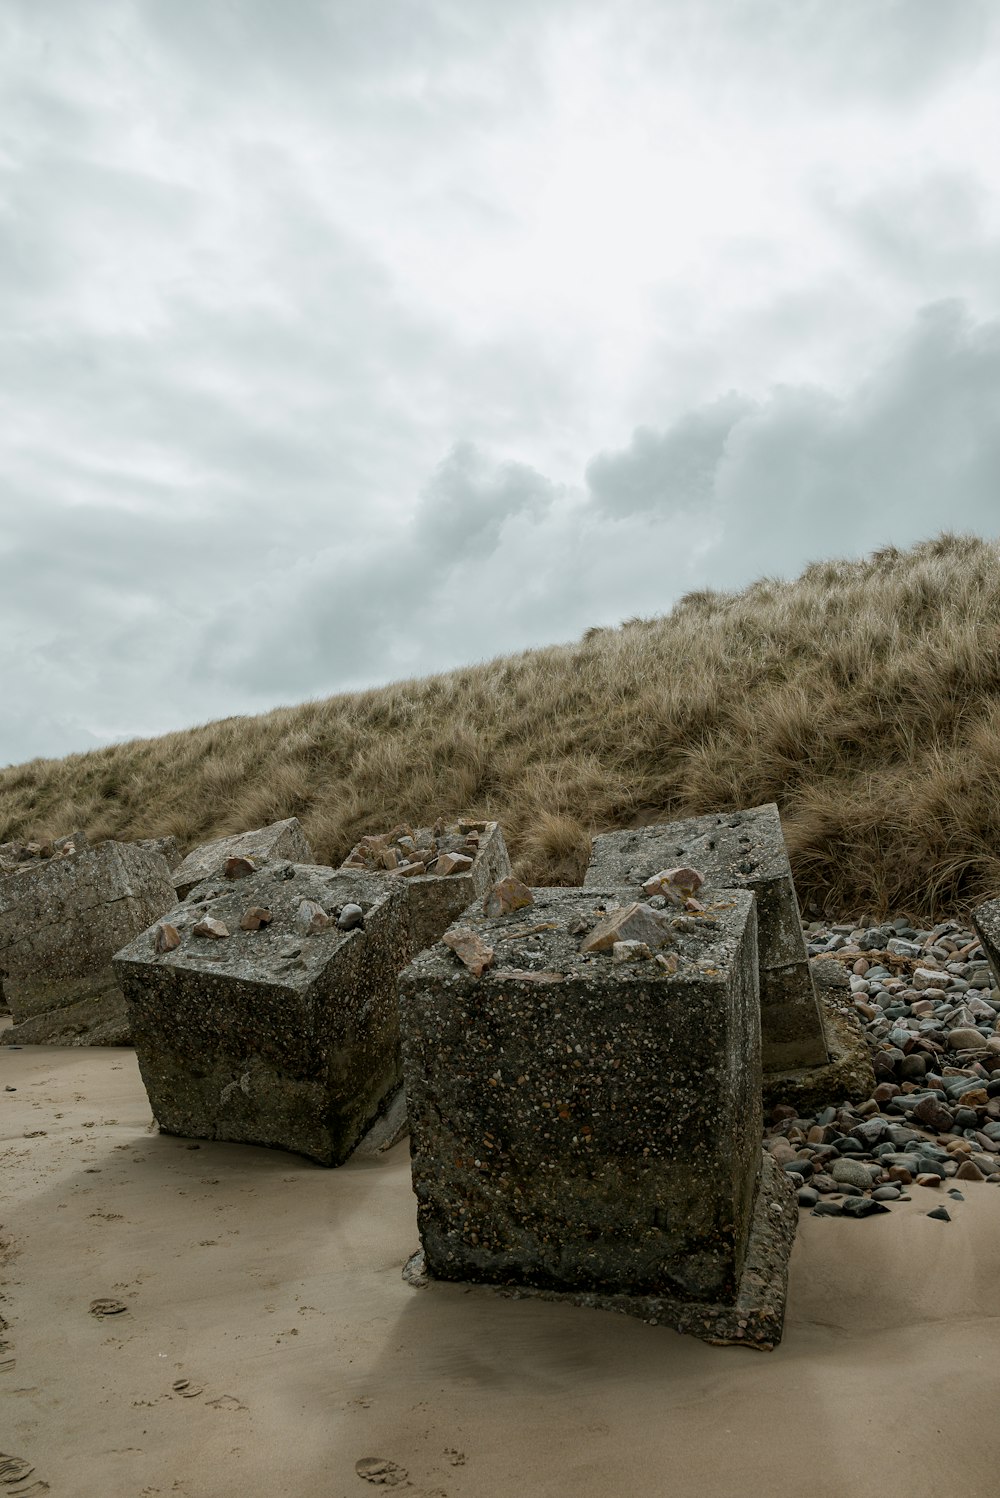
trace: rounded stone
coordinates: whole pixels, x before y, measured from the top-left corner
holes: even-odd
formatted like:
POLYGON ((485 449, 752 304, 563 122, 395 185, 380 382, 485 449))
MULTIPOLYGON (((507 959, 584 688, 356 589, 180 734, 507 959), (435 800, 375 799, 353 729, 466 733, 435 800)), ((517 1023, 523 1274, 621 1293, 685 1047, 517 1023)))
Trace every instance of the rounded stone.
POLYGON ((834 1180, 840 1183, 852 1185, 862 1190, 867 1189, 871 1184, 872 1168, 860 1161, 852 1159, 841 1158, 833 1162, 830 1170, 830 1174, 834 1180))

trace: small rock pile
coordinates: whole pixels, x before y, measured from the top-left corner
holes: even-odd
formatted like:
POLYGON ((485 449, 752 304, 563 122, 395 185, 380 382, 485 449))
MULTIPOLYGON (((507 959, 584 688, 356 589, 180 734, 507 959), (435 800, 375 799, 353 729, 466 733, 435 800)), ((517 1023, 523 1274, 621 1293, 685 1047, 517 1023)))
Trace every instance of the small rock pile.
MULTIPOLYGON (((865 1216, 888 1209, 890 1202, 910 1199, 905 1190, 910 1185, 940 1191, 945 1181, 1000 1183, 1000 993, 976 932, 950 920, 920 931, 901 918, 873 927, 811 924, 806 931, 810 959, 842 963, 848 970, 855 1009, 864 1026, 877 1083, 871 1098, 855 1106, 829 1106, 811 1117, 799 1117, 788 1104, 773 1109, 764 1145, 796 1184, 800 1205, 823 1215, 865 1216)), ((938 1205, 929 1215, 948 1220, 947 1209, 938 1205)), ((948 1194, 961 1198, 957 1184, 948 1194)))
POLYGON ((488 823, 461 820, 449 826, 440 821, 431 829, 413 829, 409 824, 400 823, 385 834, 371 834, 361 838, 351 851, 341 867, 396 874, 404 878, 427 874, 445 876, 463 873, 471 869, 479 849, 480 840, 488 823))
POLYGON ((22 842, 12 841, 0 845, 0 872, 16 872, 48 860, 68 858, 90 846, 85 834, 79 831, 57 839, 22 842))

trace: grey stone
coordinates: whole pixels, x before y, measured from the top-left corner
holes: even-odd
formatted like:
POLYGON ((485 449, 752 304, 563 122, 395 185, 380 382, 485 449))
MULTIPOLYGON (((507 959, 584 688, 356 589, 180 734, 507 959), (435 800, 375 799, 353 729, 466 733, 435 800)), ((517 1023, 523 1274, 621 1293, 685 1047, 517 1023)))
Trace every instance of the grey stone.
POLYGON ((149 930, 117 954, 113 965, 126 999, 140 1069, 154 1116, 163 1130, 180 1135, 269 1145, 296 1151, 329 1166, 343 1163, 401 1082, 395 976, 411 955, 402 887, 370 884, 366 877, 316 866, 294 865, 294 880, 275 880, 272 870, 259 871, 213 895, 213 885, 204 885, 205 899, 190 899, 168 915, 183 937, 180 947, 159 955, 149 930), (313 934, 297 934, 295 922, 303 898, 326 910, 352 901, 362 906, 365 925, 343 932, 333 921, 313 934), (191 935, 206 909, 232 932, 228 940, 212 942, 191 935), (254 932, 240 929, 244 907, 268 905, 273 921, 254 932))
POLYGON ((594 839, 592 856, 584 886, 643 885, 657 872, 679 864, 691 865, 705 877, 705 887, 698 895, 732 889, 752 889, 757 901, 758 937, 762 1015, 763 1070, 765 1074, 828 1064, 830 1057, 820 1009, 812 981, 800 916, 777 807, 774 803, 738 812, 717 814, 600 835, 594 839))
POLYGON ((399 976, 400 1012, 419 1231, 430 1271, 440 1278, 521 1283, 555 1289, 733 1303, 741 1281, 760 1166, 759 1010, 753 898, 736 890, 698 920, 696 932, 679 932, 671 950, 678 971, 668 973, 657 959, 615 966, 610 953, 585 954, 567 928, 630 901, 628 889, 536 889, 531 909, 491 920, 472 907, 461 920, 498 951, 520 929, 537 928, 545 972, 497 967, 476 980, 442 943, 423 953, 399 976))
POLYGON ((949 1030, 946 1041, 950 1050, 985 1049, 986 1037, 980 1033, 978 1029, 970 1027, 962 1027, 949 1030))
POLYGON ((842 1215, 854 1218, 862 1218, 881 1213, 891 1210, 883 1202, 872 1198, 858 1197, 843 1201, 842 1207, 842 1215))
POLYGON ((183 900, 199 884, 208 879, 219 879, 222 875, 229 858, 250 858, 258 868, 280 859, 302 864, 314 864, 314 856, 297 819, 292 817, 258 829, 215 840, 200 846, 187 855, 173 871, 172 876, 177 899, 183 900))
POLYGON ((0 976, 16 1024, 2 1036, 5 1044, 128 1044, 126 1010, 114 978, 111 959, 121 946, 164 914, 175 903, 169 869, 162 855, 133 844, 108 841, 96 847, 81 846, 78 852, 23 864, 15 870, 0 873, 0 976))
POLYGON ((829 1173, 835 1181, 856 1187, 861 1190, 865 1190, 871 1185, 873 1169, 877 1171, 877 1167, 871 1167, 858 1160, 842 1158, 833 1161, 829 1173))

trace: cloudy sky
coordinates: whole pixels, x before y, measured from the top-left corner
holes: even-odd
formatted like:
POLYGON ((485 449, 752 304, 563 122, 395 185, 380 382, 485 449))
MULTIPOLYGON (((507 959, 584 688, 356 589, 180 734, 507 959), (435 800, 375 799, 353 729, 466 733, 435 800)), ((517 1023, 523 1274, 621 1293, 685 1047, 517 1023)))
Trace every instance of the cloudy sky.
POLYGON ((1000 6, 987 0, 325 0, 3 0, 0 4, 0 765, 477 661, 668 607, 695 586, 738 587, 763 574, 793 576, 810 560, 911 543, 946 528, 997 536, 1000 524, 1000 6))

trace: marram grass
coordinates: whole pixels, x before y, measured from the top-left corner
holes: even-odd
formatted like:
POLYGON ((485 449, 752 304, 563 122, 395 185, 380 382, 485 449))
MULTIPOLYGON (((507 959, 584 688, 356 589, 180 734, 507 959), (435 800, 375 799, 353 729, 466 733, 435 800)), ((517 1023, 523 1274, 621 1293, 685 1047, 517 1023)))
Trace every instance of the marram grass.
POLYGON ((86 830, 92 839, 175 835, 184 847, 295 814, 321 860, 338 862, 362 833, 461 813, 499 818, 519 875, 535 884, 579 884, 593 833, 632 824, 778 802, 802 903, 853 917, 891 912, 932 919, 1000 894, 1000 543, 944 534, 903 553, 888 547, 861 561, 815 563, 790 583, 764 579, 738 593, 690 593, 665 616, 587 632, 579 643, 533 650, 474 667, 75 755, 0 770, 0 841, 86 830))

